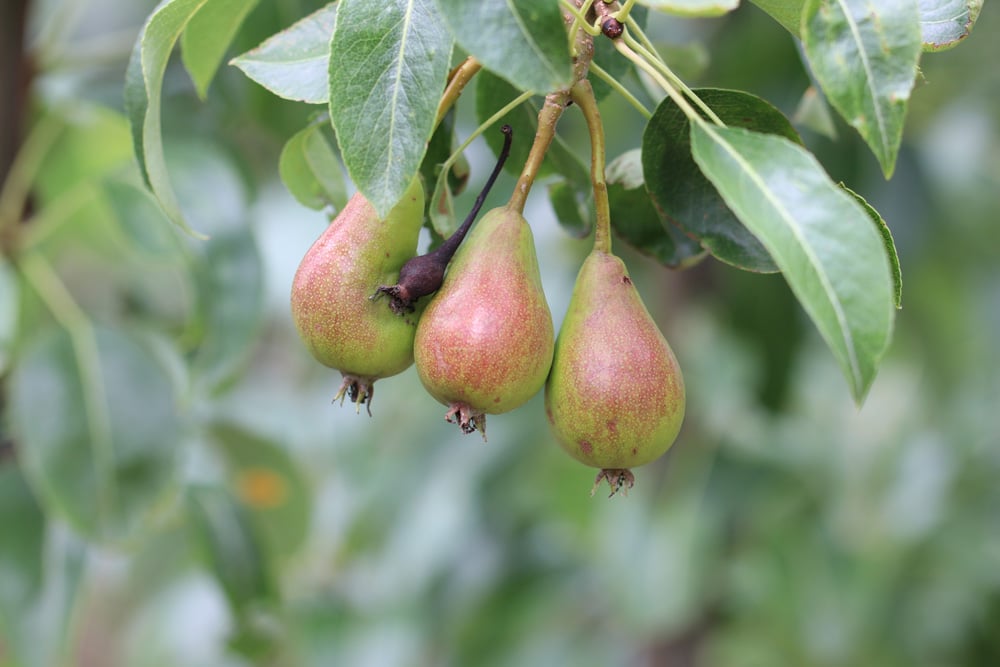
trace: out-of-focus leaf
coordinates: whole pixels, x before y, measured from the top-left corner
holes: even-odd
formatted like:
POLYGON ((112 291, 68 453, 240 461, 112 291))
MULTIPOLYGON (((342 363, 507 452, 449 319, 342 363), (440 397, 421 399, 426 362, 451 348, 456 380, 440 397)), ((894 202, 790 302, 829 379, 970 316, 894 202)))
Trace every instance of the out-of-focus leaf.
POLYGON ((802 147, 784 138, 740 129, 692 125, 692 155, 741 221, 764 243, 799 300, 834 353, 857 401, 863 400, 873 380, 890 339, 894 314, 892 276, 883 241, 866 213, 855 199, 832 183, 815 158, 802 147))
POLYGON ((17 334, 20 303, 20 289, 18 277, 13 268, 4 257, 0 256, 0 377, 4 374, 8 366, 11 349, 17 334))
POLYGON ((133 183, 121 178, 112 178, 104 182, 104 190, 122 231, 131 244, 140 251, 154 257, 168 257, 176 254, 182 249, 169 221, 150 194, 137 183, 133 183))
POLYGON ((375 3, 364 0, 340 0, 331 43, 329 78, 329 109, 345 165, 355 184, 382 217, 400 200, 419 168, 434 126, 438 103, 446 82, 452 47, 451 38, 432 0, 397 0, 375 3))
POLYGON ((684 268, 696 262, 706 254, 696 240, 689 238, 662 216, 655 207, 644 185, 640 149, 633 149, 623 154, 609 164, 606 171, 612 227, 621 238, 641 252, 672 268, 684 268))
POLYGON ((288 28, 272 36, 257 47, 233 59, 231 64, 241 69, 247 76, 279 97, 314 104, 326 104, 329 99, 329 76, 330 40, 336 16, 337 4, 332 2, 288 28))
POLYGON ((258 526, 260 535, 267 543, 269 553, 285 557, 293 555, 305 540, 310 523, 311 512, 310 491, 301 472, 289 454, 275 442, 263 438, 233 424, 217 424, 211 428, 211 439, 219 448, 228 463, 230 483, 235 495, 250 511, 258 526))
POLYGON ((79 532, 97 539, 120 540, 133 537, 147 527, 149 514, 171 488, 175 471, 175 454, 182 426, 177 414, 172 383, 157 360, 133 336, 122 330, 88 329, 77 332, 75 339, 62 330, 48 332, 28 342, 10 380, 10 421, 22 464, 32 485, 48 512, 67 519, 79 532))
POLYGON ((815 88, 811 86, 803 93, 792 119, 797 126, 809 129, 832 140, 836 140, 838 135, 831 112, 825 101, 815 88))
MULTIPOLYGON (((646 189, 660 213, 685 234, 694 238, 716 258, 742 269, 760 272, 772 272, 778 269, 767 250, 733 213, 724 200, 698 167, 691 155, 688 117, 667 97, 657 107, 643 134, 642 161, 646 189)), ((783 114, 764 100, 745 92, 719 89, 697 89, 696 93, 726 124, 779 135, 797 142, 800 138, 783 114)))
POLYGON ((431 138, 420 168, 420 172, 425 190, 425 202, 426 212, 433 228, 439 235, 448 236, 457 226, 452 197, 455 192, 452 186, 453 179, 450 173, 443 182, 439 178, 441 165, 448 160, 453 150, 455 111, 453 107, 443 118, 431 138))
POLYGON ((279 159, 279 172, 286 187, 299 202, 308 207, 318 210, 328 208, 332 211, 340 210, 346 203, 347 198, 345 185, 340 165, 333 147, 324 134, 324 126, 319 124, 311 124, 294 135, 286 142, 279 159))
POLYGON ((800 36, 801 30, 801 17, 806 0, 752 0, 750 1, 770 15, 796 37, 800 36))
POLYGON ((187 488, 186 505, 196 541, 200 544, 212 570, 237 614, 242 615, 253 607, 270 602, 275 597, 275 587, 267 553, 246 509, 230 495, 224 487, 198 485, 187 488))
POLYGON ((187 231, 192 232, 184 217, 169 177, 164 152, 161 125, 161 103, 163 78, 170 55, 174 45, 191 19, 210 0, 163 0, 148 18, 137 40, 126 72, 125 93, 125 106, 132 132, 134 150, 144 180, 170 219, 187 231))
POLYGON ((687 17, 705 17, 720 16, 737 8, 740 0, 639 0, 639 3, 656 10, 687 17))
POLYGON ((566 29, 558 3, 553 0, 508 0, 504 2, 468 2, 464 0, 437 0, 444 18, 460 46, 482 63, 485 68, 502 77, 515 86, 519 92, 532 91, 544 94, 569 86, 571 77, 571 62, 566 29))
POLYGON ((840 182, 840 187, 851 195, 862 207, 874 224, 883 241, 893 278, 893 303, 898 310, 902 307, 902 279, 900 263, 892 234, 887 224, 877 210, 873 207, 860 195, 840 182))
POLYGON ((595 218, 592 195, 580 197, 581 190, 565 180, 558 180, 548 185, 548 195, 557 219, 561 226, 569 232, 574 238, 585 238, 590 232, 593 227, 595 218))
POLYGON ((194 82, 199 96, 203 99, 225 53, 246 16, 257 4, 260 0, 208 0, 189 21, 181 38, 182 60, 194 82))
POLYGON ((186 142, 174 145, 170 153, 170 164, 175 176, 177 191, 181 193, 189 219, 211 236, 207 241, 192 240, 189 245, 193 255, 191 273, 196 298, 193 318, 185 339, 195 350, 191 361, 192 379, 209 391, 221 390, 246 360, 251 348, 257 339, 263 316, 263 280, 261 259, 248 217, 245 188, 230 159, 209 145, 186 142))
POLYGON ((971 32, 983 5, 983 0, 918 0, 923 47, 925 51, 939 51, 951 48, 967 37, 971 32))
POLYGON ((849 124, 857 129, 878 160, 887 179, 892 175, 899 149, 908 100, 916 78, 921 49, 920 14, 914 0, 883 0, 876 4, 863 0, 808 0, 803 13, 803 46, 809 64, 826 97, 849 124))
POLYGON ((68 531, 48 523, 30 488, 15 466, 7 466, 0 470, 0 523, 4 531, 4 539, 0 541, 0 638, 5 652, 0 655, 1 664, 22 667, 47 667, 57 664, 66 664, 69 619, 74 606, 85 559, 86 550, 82 542, 68 531))

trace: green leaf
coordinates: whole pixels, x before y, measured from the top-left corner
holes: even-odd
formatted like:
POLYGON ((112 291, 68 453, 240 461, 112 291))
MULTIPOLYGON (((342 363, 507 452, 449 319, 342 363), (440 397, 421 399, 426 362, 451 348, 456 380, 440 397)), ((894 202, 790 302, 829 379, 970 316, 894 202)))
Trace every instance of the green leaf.
POLYGON ((329 108, 344 162, 352 179, 380 216, 385 216, 403 195, 419 168, 434 127, 438 103, 446 81, 453 43, 432 0, 396 0, 374 3, 363 0, 341 0, 331 42, 329 81, 330 93, 329 108))
POLYGON ((706 254, 697 241, 687 236, 663 217, 654 205, 645 187, 640 149, 633 149, 623 154, 607 165, 606 174, 612 227, 622 239, 644 254, 671 268, 685 268, 694 264, 706 254))
POLYGON ((866 213, 853 197, 833 183, 813 156, 797 144, 780 137, 755 133, 741 128, 722 128, 697 124, 691 127, 693 156, 737 216, 767 247, 798 299, 819 330, 841 366, 857 402, 864 399, 890 340, 894 312, 892 278, 883 240, 866 213))
POLYGON ((801 16, 807 0, 752 0, 750 1, 767 13, 796 37, 801 34, 801 16))
POLYGON ((0 376, 4 375, 8 366, 12 347, 17 336, 20 301, 20 287, 18 277, 10 263, 4 257, 0 256, 0 376))
POLYGON ((347 201, 346 188, 339 161, 332 145, 325 135, 325 128, 323 124, 313 123, 291 137, 285 145, 279 159, 279 172, 286 187, 299 202, 307 207, 319 210, 327 208, 334 212, 343 208, 347 201))
MULTIPOLYGON (((772 272, 778 270, 771 256, 760 242, 733 213, 717 190, 697 166, 691 155, 689 119, 669 98, 665 98, 654 112, 643 133, 642 162, 646 188, 654 204, 667 221, 675 225, 686 235, 697 240, 704 249, 720 260, 742 269, 759 272, 772 272)), ((694 92, 728 125, 779 135, 799 143, 798 135, 783 114, 764 100, 745 92, 719 89, 698 89, 694 92)))
POLYGON ((163 77, 173 47, 190 20, 210 0, 163 0, 148 18, 135 45, 126 73, 125 106, 132 132, 134 150, 145 182, 151 190, 169 218, 186 231, 193 233, 184 218, 170 180, 165 160, 161 129, 161 102, 163 77))
POLYGON ((209 0, 190 20, 181 38, 182 60, 194 82, 199 96, 204 100, 208 88, 218 68, 240 25, 259 0, 209 0))
POLYGON ((969 35, 981 11, 983 0, 918 0, 923 47, 924 51, 939 51, 952 48, 969 35))
POLYGON ((109 178, 102 184, 108 200, 123 233, 133 247, 152 257, 169 258, 177 255, 181 250, 181 246, 170 222, 150 194, 138 184, 121 178, 109 178))
POLYGON ((808 0, 803 15, 803 45, 808 62, 826 97, 849 124, 856 128, 876 156, 886 177, 890 177, 894 169, 901 140, 908 99, 916 78, 921 48, 919 14, 914 0, 884 0, 876 4, 865 0, 808 0))
POLYGON ((687 17, 708 17, 719 16, 734 10, 739 6, 739 0, 639 0, 639 3, 656 10, 687 17))
POLYGON ((592 230, 596 217, 594 211, 593 196, 586 193, 564 179, 548 184, 548 197, 559 224, 575 238, 585 238, 592 230))
POLYGON ((230 63, 239 68, 250 78, 276 95, 286 99, 315 104, 326 104, 329 100, 329 79, 330 40, 335 21, 337 6, 336 2, 331 3, 302 19, 290 27, 273 35, 257 47, 233 59, 230 63))
POLYGON ((521 91, 532 91, 543 94, 567 87, 571 84, 572 70, 567 31, 557 0, 512 0, 488 2, 469 2, 465 0, 438 0, 441 12, 460 46, 479 61, 485 68, 502 77, 521 91))
POLYGON ((266 551, 247 510, 231 496, 225 488, 218 486, 198 485, 187 488, 186 503, 195 539, 200 545, 209 564, 235 611, 240 615, 250 607, 273 599, 276 591, 266 551))
POLYGON ((202 245, 192 273, 195 283, 197 299, 195 316, 201 333, 191 364, 194 380, 210 392, 217 392, 226 388, 247 361, 254 345, 258 342, 264 316, 262 263, 255 239, 248 228, 214 235, 210 240, 202 245))
POLYGON ((0 664, 24 667, 47 667, 69 663, 66 653, 70 638, 69 623, 76 600, 87 551, 81 540, 64 528, 48 522, 29 486, 16 466, 8 465, 0 470, 0 524, 3 528, 4 539, 0 541, 0 638, 5 653, 0 654, 0 664))
POLYGON ((892 234, 887 224, 877 210, 873 207, 860 195, 852 190, 842 183, 838 183, 840 187, 853 197, 862 207, 874 224, 876 229, 881 236, 892 273, 893 283, 893 303, 897 309, 902 309, 902 279, 900 263, 892 234))
POLYGON ((277 443, 251 433, 235 424, 214 424, 210 431, 212 440, 224 455, 229 471, 229 480, 237 498, 249 509, 261 536, 267 543, 269 552, 284 557, 292 556, 303 543, 308 533, 311 517, 311 492, 301 472, 288 452, 277 443))
POLYGON ((10 386, 10 422, 26 474, 48 511, 63 517, 84 535, 103 540, 124 540, 146 529, 150 513, 172 486, 180 427, 172 383, 158 361, 134 336, 120 330, 90 329, 78 330, 73 337, 61 330, 36 336, 27 346, 12 375, 10 386))

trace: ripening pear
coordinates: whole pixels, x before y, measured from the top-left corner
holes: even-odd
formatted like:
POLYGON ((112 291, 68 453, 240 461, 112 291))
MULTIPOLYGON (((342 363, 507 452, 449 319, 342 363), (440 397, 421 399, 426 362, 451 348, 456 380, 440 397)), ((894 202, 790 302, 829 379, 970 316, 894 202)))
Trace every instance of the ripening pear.
POLYGON ((418 324, 414 347, 415 362, 419 377, 430 394, 449 408, 445 419, 458 422, 465 433, 480 429, 485 440, 485 415, 503 413, 520 406, 540 390, 549 371, 553 355, 554 333, 551 315, 542 288, 533 238, 529 225, 517 209, 507 205, 488 211, 472 230, 453 258, 440 290, 428 305, 418 324))
POLYGON ((369 413, 374 380, 399 374, 413 363, 412 352, 418 314, 400 317, 369 298, 379 285, 394 283, 403 264, 415 255, 423 214, 423 188, 419 179, 415 179, 402 198, 383 220, 363 195, 355 194, 303 257, 293 282, 291 300, 292 315, 299 334, 309 350, 318 361, 343 373, 344 381, 334 400, 347 394, 358 407, 367 400, 369 413))
POLYGON ((674 354, 643 303, 622 260, 608 252, 595 250, 586 258, 580 270, 556 344, 552 368, 545 389, 546 414, 559 444, 574 458, 587 465, 601 469, 594 486, 606 478, 614 493, 621 487, 630 488, 634 480, 630 468, 649 463, 667 451, 679 432, 685 409, 685 391, 682 375, 674 354))

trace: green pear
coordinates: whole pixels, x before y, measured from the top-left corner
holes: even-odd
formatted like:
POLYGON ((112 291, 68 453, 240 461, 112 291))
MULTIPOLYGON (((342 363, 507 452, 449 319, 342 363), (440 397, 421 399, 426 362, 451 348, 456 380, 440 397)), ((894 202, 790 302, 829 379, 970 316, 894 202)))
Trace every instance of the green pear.
POLYGON ((445 419, 458 422, 465 433, 480 429, 485 440, 485 415, 503 413, 520 406, 540 390, 544 383, 552 361, 554 338, 552 319, 542 288, 531 228, 519 211, 509 205, 490 210, 474 227, 452 260, 440 289, 428 305, 418 324, 414 346, 415 363, 421 381, 432 396, 449 407, 445 419))
POLYGON ((545 387, 546 414, 558 442, 575 460, 600 469, 594 487, 606 478, 612 488, 612 496, 620 487, 630 488, 634 480, 630 468, 649 463, 667 451, 679 433, 685 409, 685 391, 681 371, 674 354, 643 303, 622 261, 612 254, 596 250, 586 258, 580 270, 556 344, 552 368, 545 387))
POLYGON ((294 277, 291 294, 291 307, 294 323, 307 348, 318 361, 343 373, 344 381, 334 401, 347 395, 359 406, 367 401, 369 410, 375 380, 400 373, 413 363, 413 343, 419 312, 399 317, 369 298, 378 285, 394 283, 403 264, 415 255, 423 214, 424 195, 421 181, 415 179, 402 198, 383 220, 363 195, 356 193, 305 255, 294 277))

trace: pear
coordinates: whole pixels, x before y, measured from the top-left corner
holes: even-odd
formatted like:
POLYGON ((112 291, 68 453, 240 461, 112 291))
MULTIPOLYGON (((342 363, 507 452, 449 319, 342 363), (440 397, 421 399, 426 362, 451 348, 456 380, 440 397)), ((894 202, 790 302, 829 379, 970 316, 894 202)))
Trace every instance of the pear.
POLYGON ((472 230, 452 260, 441 288, 427 306, 418 324, 414 347, 415 364, 421 381, 432 396, 449 407, 446 420, 459 423, 464 432, 481 431, 485 440, 485 415, 503 413, 520 406, 540 390, 548 373, 553 355, 554 331, 550 312, 542 289, 532 232, 519 210, 507 205, 488 211, 472 230))
POLYGON ((364 195, 356 193, 304 256, 294 278, 291 293, 292 316, 300 336, 313 356, 322 363, 341 372, 345 380, 334 399, 343 401, 345 394, 359 407, 367 401, 370 415, 374 381, 400 373, 412 364, 417 315, 398 316, 368 298, 378 285, 395 283, 401 266, 415 254, 423 216, 423 188, 419 179, 415 179, 402 198, 382 221, 364 195))
POLYGON ((685 391, 681 370, 670 347, 646 309, 621 259, 612 254, 595 249, 585 260, 579 272, 570 303, 557 340, 551 372, 545 387, 546 414, 558 442, 572 457, 585 464, 601 469, 594 486, 606 479, 614 493, 635 483, 630 469, 650 462, 664 454, 677 437, 685 412, 685 391))

